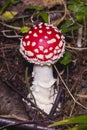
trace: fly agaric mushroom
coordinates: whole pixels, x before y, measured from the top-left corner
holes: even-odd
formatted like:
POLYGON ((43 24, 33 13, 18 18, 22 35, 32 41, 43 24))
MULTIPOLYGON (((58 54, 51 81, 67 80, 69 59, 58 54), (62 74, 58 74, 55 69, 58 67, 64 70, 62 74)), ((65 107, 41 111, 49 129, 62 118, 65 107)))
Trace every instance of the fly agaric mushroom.
MULTIPOLYGON (((64 37, 58 29, 52 25, 49 25, 45 23, 41 23, 37 25, 31 28, 32 29, 28 31, 21 40, 20 48, 20 52, 27 61, 34 64, 32 75, 33 79, 32 85, 30 88, 34 97, 35 100, 38 107, 48 114, 49 114, 50 111, 52 107, 56 97, 56 93, 54 91, 54 84, 56 81, 56 80, 53 75, 52 64, 53 64, 59 60, 63 55, 65 48, 65 42, 64 37)), ((30 97, 30 94, 27 96, 30 97)))

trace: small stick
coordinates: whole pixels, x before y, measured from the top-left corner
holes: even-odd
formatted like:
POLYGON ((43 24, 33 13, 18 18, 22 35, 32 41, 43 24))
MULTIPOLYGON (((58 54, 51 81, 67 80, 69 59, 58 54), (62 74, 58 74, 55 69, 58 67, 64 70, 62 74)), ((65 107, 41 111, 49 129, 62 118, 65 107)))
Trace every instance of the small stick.
POLYGON ((55 101, 51 110, 48 116, 50 119, 52 117, 55 112, 58 105, 59 104, 61 95, 63 91, 63 88, 59 87, 59 90, 56 97, 55 101))
POLYGON ((4 126, 0 127, 0 129, 1 130, 4 128, 5 128, 13 126, 16 128, 23 128, 27 130, 31 129, 32 130, 55 130, 55 128, 51 128, 42 126, 37 124, 37 123, 33 121, 34 122, 30 121, 24 121, 16 119, 7 118, 3 117, 0 116, 0 126, 2 125, 4 126))
POLYGON ((7 81, 11 81, 17 72, 19 70, 15 70, 9 77, 7 80, 7 81))
POLYGON ((77 47, 82 47, 82 43, 80 42, 82 42, 82 38, 83 28, 82 27, 78 29, 78 34, 77 41, 76 45, 77 43, 77 47))

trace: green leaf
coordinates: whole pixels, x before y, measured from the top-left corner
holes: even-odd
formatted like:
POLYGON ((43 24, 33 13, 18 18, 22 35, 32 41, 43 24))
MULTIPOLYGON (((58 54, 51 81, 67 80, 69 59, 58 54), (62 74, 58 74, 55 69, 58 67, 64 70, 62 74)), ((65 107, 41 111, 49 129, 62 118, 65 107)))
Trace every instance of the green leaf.
POLYGON ((44 21, 44 22, 48 23, 48 15, 45 11, 41 11, 43 12, 40 12, 40 15, 44 21))
POLYGON ((60 125, 65 125, 63 124, 67 125, 65 124, 71 124, 82 123, 80 124, 85 123, 87 123, 87 115, 84 115, 80 116, 74 117, 67 119, 56 122, 54 122, 54 123, 50 125, 52 127, 60 125))
POLYGON ((77 12, 76 16, 76 20, 80 21, 84 19, 84 17, 87 17, 87 6, 82 6, 78 12, 77 12))
POLYGON ((83 20, 83 15, 81 14, 77 14, 76 17, 76 21, 80 21, 83 20))
POLYGON ((87 130, 87 125, 85 124, 83 125, 79 125, 72 128, 67 129, 69 130, 87 130))
POLYGON ((44 7, 40 6, 28 6, 25 8, 35 10, 37 11, 40 11, 44 9, 44 7))
POLYGON ((62 32, 65 33, 76 30, 77 30, 81 27, 78 25, 72 25, 74 26, 66 27, 61 27, 62 32))
POLYGON ((87 16, 87 4, 85 2, 78 0, 79 1, 73 0, 72 0, 68 6, 68 9, 73 12, 71 13, 74 13, 74 18, 75 16, 74 20, 77 21, 82 21, 84 18, 85 17, 87 16))
POLYGON ((68 26, 72 24, 72 20, 66 20, 64 24, 66 25, 64 26, 68 26))
POLYGON ((73 11, 74 12, 78 12, 78 11, 80 7, 78 4, 74 4, 73 6, 72 4, 68 6, 69 10, 73 11))
POLYGON ((61 64, 66 65, 70 63, 71 61, 71 53, 67 51, 66 51, 63 57, 60 61, 61 64))
POLYGON ((74 12, 75 13, 79 12, 80 9, 81 11, 81 7, 84 6, 85 3, 80 1, 81 0, 72 0, 68 6, 68 8, 69 10, 74 12))
POLYGON ((6 11, 1 15, 0 19, 3 20, 8 20, 13 19, 16 14, 17 16, 17 12, 15 11, 6 11))
POLYGON ((2 14, 9 5, 11 2, 11 0, 7 0, 3 6, 0 10, 0 14, 2 14))
POLYGON ((14 5, 21 1, 22 0, 11 0, 11 4, 15 4, 14 5))
POLYGON ((79 14, 80 12, 83 13, 83 15, 87 16, 87 5, 84 5, 80 7, 79 14))
POLYGON ((66 20, 64 24, 63 23, 61 27, 62 33, 65 33, 76 30, 79 28, 80 28, 80 26, 72 23, 72 20, 66 20))
POLYGON ((25 33, 29 31, 31 29, 29 27, 25 26, 23 27, 22 27, 20 31, 22 32, 20 33, 25 33))
POLYGON ((9 5, 10 4, 16 4, 21 0, 6 0, 5 4, 3 6, 0 10, 0 14, 2 14, 6 9, 9 5))

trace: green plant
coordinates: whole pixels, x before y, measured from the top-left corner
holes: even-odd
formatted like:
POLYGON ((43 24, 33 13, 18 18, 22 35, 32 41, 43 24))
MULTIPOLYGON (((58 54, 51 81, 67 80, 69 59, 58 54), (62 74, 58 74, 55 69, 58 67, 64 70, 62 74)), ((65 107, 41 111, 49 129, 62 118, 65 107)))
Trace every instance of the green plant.
POLYGON ((16 4, 21 0, 7 0, 3 6, 0 10, 0 14, 2 14, 7 8, 10 4, 16 4))
POLYGON ((70 17, 70 19, 67 19, 61 26, 62 32, 64 33, 76 30, 78 30, 78 28, 83 27, 85 27, 87 24, 87 3, 85 1, 79 0, 72 0, 68 3, 67 7, 68 5, 68 10, 70 17))
POLYGON ((73 124, 75 126, 66 130, 87 130, 87 115, 80 115, 82 116, 78 116, 70 118, 56 122, 55 122, 52 124, 48 126, 54 127, 62 125, 69 125, 73 124))
POLYGON ((67 51, 66 51, 63 57, 63 58, 60 59, 60 63, 64 65, 66 65, 70 63, 71 61, 71 53, 67 51))
POLYGON ((75 21, 84 21, 84 17, 85 19, 87 16, 87 3, 84 1, 80 0, 76 1, 78 0, 73 0, 69 3, 68 8, 70 11, 70 12, 74 14, 75 21))

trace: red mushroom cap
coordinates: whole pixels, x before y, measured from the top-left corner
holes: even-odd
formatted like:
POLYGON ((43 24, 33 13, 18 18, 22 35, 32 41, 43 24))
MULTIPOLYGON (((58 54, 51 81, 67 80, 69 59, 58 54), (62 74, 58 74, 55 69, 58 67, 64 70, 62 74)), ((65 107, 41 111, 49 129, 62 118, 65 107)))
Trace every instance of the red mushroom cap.
POLYGON ((44 23, 40 23, 29 30, 29 32, 27 32, 21 40, 20 49, 21 54, 25 57, 28 61, 29 62, 37 64, 41 64, 42 65, 46 64, 48 65, 53 64, 58 61, 59 58, 62 57, 65 49, 65 42, 64 37, 58 29, 52 25, 49 25, 45 23, 44 25, 44 23))

